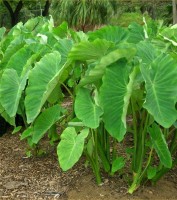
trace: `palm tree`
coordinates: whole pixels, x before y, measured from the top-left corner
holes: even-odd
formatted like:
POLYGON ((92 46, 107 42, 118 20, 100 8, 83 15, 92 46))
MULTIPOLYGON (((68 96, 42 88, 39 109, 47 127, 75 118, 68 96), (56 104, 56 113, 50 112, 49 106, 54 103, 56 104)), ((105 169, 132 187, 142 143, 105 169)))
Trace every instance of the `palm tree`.
POLYGON ((114 13, 115 11, 115 2, 110 0, 58 0, 60 1, 55 0, 52 4, 53 11, 52 13, 54 17, 55 18, 61 20, 59 21, 63 21, 63 20, 67 21, 69 25, 76 28, 77 29, 81 29, 84 31, 89 27, 93 27, 97 25, 105 24, 114 13))

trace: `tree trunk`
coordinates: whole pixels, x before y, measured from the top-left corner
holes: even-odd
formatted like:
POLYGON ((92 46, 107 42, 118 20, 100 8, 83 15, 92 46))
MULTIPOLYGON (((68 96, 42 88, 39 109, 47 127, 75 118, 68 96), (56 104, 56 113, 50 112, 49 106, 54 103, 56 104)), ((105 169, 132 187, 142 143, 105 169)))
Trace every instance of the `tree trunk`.
POLYGON ((152 5, 152 19, 154 19, 155 21, 156 17, 156 13, 157 7, 156 2, 157 4, 156 0, 153 0, 152 5))
POLYGON ((22 10, 23 4, 22 0, 19 1, 16 7, 15 11, 14 12, 11 6, 7 0, 3 0, 4 5, 5 5, 9 12, 11 19, 11 25, 12 27, 16 25, 18 23, 19 19, 19 15, 21 8, 22 10))
POLYGON ((45 4, 45 6, 43 12, 42 11, 42 16, 48 16, 49 14, 49 9, 51 4, 50 0, 47 0, 45 4))
POLYGON ((177 22, 177 11, 176 4, 176 0, 172 0, 173 16, 173 24, 176 24, 177 22))

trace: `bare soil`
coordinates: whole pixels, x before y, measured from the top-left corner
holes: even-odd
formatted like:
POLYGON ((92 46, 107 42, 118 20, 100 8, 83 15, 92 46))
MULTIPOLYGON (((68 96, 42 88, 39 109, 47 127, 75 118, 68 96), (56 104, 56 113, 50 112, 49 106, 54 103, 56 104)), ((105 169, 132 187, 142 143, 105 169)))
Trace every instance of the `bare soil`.
POLYGON ((133 195, 127 194, 127 184, 125 180, 117 174, 115 177, 109 177, 103 176, 103 184, 100 186, 96 186, 95 179, 90 168, 85 166, 85 160, 83 157, 79 163, 70 170, 66 172, 62 172, 58 164, 56 152, 56 147, 51 147, 45 139, 42 142, 42 146, 45 146, 46 153, 44 156, 27 158, 25 153, 27 146, 26 141, 20 141, 19 134, 13 135, 8 133, 0 138, 0 199, 12 199, 16 200, 25 199, 50 199, 73 200, 83 200, 87 199, 92 200, 98 200, 131 199, 149 199, 153 200, 160 199, 177 199, 177 169, 174 169, 167 174, 162 180, 160 180, 156 186, 143 186, 136 192, 133 195))

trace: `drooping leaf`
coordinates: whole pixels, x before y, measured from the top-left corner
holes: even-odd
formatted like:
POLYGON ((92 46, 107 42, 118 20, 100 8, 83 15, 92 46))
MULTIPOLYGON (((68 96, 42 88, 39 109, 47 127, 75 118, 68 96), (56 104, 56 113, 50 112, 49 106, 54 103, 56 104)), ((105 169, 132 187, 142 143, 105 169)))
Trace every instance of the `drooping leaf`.
POLYGON ((131 60, 131 58, 135 55, 136 51, 136 49, 132 48, 119 48, 121 49, 117 49, 102 57, 99 63, 92 69, 90 71, 86 76, 82 78, 79 85, 82 86, 87 84, 92 83, 100 79, 101 79, 105 72, 107 66, 108 66, 122 58, 126 58, 127 60, 131 60))
POLYGON ((24 76, 21 79, 18 75, 15 69, 5 69, 0 81, 0 102, 9 116, 13 118, 16 114, 21 96, 24 89, 26 85, 26 81, 28 77, 28 73, 24 76))
POLYGON ((99 39, 97 39, 92 42, 87 41, 83 41, 78 44, 74 45, 69 54, 69 58, 71 58, 73 60, 77 60, 86 61, 86 60, 90 61, 94 61, 98 60, 104 56, 105 55, 106 55, 109 49, 112 45, 112 43, 108 41, 99 39))
POLYGON ((135 68, 131 74, 130 73, 130 69, 127 65, 127 61, 126 63, 125 60, 121 60, 117 62, 116 62, 108 67, 107 66, 105 74, 103 77, 103 83, 100 89, 100 102, 102 106, 104 112, 103 117, 107 131, 115 138, 120 142, 123 138, 126 132, 126 115, 131 94, 133 86, 133 81, 136 73, 136 69, 135 68))
POLYGON ((84 125, 90 128, 97 128, 99 125, 100 117, 102 114, 103 113, 101 108, 93 102, 92 98, 91 97, 90 90, 89 90, 85 88, 80 88, 76 96, 75 103, 75 112, 77 117, 82 121, 84 125))
POLYGON ((32 138, 32 142, 36 144, 38 143, 41 138, 42 138, 49 128, 57 122, 61 117, 61 107, 58 105, 56 105, 49 108, 48 108, 41 113, 37 118, 34 123, 32 138))
POLYGON ((0 114, 5 120, 6 121, 10 124, 10 125, 15 126, 15 117, 10 117, 0 103, 0 114))
POLYGON ((175 108, 177 89, 177 64, 169 55, 165 55, 163 54, 158 57, 152 64, 150 68, 141 66, 141 71, 145 81, 145 87, 147 92, 145 102, 143 106, 154 118, 159 124, 167 128, 171 126, 175 121, 177 118, 177 112, 175 108))
POLYGON ((161 163, 166 167, 169 168, 173 167, 172 166, 172 158, 169 150, 168 147, 167 143, 163 134, 159 126, 155 123, 152 125, 153 126, 148 128, 149 134, 150 134, 154 149, 155 149, 157 153, 161 163))
POLYGON ((82 154, 84 146, 84 141, 87 136, 88 136, 89 130, 88 128, 84 129, 78 134, 76 133, 75 128, 71 127, 67 127, 63 132, 61 136, 61 141, 58 146, 57 148, 57 152, 60 165, 63 171, 65 171, 69 169, 78 161, 82 154))
POLYGON ((58 83, 60 77, 65 67, 65 65, 61 65, 61 57, 59 53, 60 52, 55 51, 52 53, 46 54, 39 62, 35 64, 35 66, 31 71, 30 75, 29 76, 29 84, 26 90, 26 94, 25 105, 27 117, 27 122, 30 123, 35 119, 40 112, 41 109, 44 104, 58 83))

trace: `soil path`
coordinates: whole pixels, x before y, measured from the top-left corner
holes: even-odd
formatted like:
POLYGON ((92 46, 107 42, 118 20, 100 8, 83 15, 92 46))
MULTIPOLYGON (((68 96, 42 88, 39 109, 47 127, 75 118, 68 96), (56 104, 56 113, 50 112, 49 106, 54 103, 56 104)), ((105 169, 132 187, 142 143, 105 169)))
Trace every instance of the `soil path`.
POLYGON ((6 134, 0 138, 0 199, 12 199, 16 200, 25 199, 51 199, 74 200, 83 200, 87 199, 92 200, 98 200, 105 199, 103 200, 126 199, 149 199, 153 200, 172 199, 177 199, 177 169, 175 169, 168 174, 157 185, 153 187, 150 186, 142 187, 132 195, 127 194, 127 187, 126 182, 117 175, 113 178, 102 177, 104 182, 102 186, 98 186, 95 184, 95 180, 91 170, 84 166, 84 158, 72 169, 67 172, 62 172, 58 165, 57 157, 54 148, 49 147, 47 141, 44 140, 42 145, 46 148, 48 152, 45 156, 28 158, 25 155, 26 141, 19 141, 19 135, 6 134))

